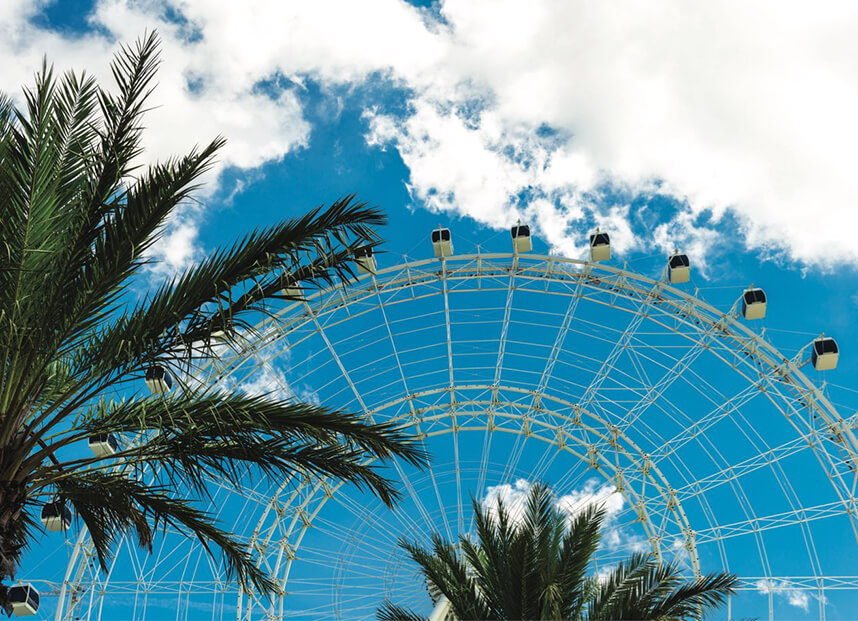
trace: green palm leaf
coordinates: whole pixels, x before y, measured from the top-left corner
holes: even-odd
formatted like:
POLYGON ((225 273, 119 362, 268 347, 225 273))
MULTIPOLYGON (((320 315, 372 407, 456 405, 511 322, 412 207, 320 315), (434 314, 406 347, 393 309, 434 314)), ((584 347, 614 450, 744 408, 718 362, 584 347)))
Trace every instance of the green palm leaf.
POLYGON ((386 600, 380 607, 376 614, 377 621, 427 621, 426 617, 424 617, 404 607, 396 605, 386 600))
POLYGON ((360 246, 380 243, 373 228, 384 223, 382 212, 349 196, 285 222, 249 233, 132 303, 129 292, 176 207, 192 196, 225 142, 220 137, 186 155, 141 168, 143 119, 158 68, 159 42, 154 32, 117 52, 111 67, 116 89, 102 89, 88 76, 69 73, 57 78, 46 62, 17 110, 7 97, 0 96, 0 499, 0 607, 5 607, 6 584, 14 575, 22 553, 39 533, 33 516, 46 498, 59 497, 72 506, 89 533, 103 567, 111 557, 116 539, 130 529, 145 548, 168 526, 197 539, 246 587, 275 592, 278 588, 256 565, 248 550, 196 506, 212 478, 239 486, 250 477, 323 477, 351 483, 393 505, 401 493, 378 469, 381 463, 395 458, 422 467, 428 458, 403 431, 389 424, 373 425, 360 416, 302 403, 205 390, 181 380, 191 367, 213 356, 213 333, 225 332, 233 343, 256 337, 254 326, 287 298, 282 291, 297 284, 310 289, 353 279, 353 253, 360 246), (137 398, 136 384, 153 363, 169 367, 181 386, 167 398, 137 398), (114 458, 64 457, 93 434, 123 435, 128 441, 114 458), (107 397, 125 393, 124 401, 107 397))
POLYGON ((112 541, 129 527, 133 528, 141 546, 151 549, 155 531, 170 526, 196 537, 208 551, 212 551, 212 545, 220 550, 228 577, 236 577, 245 585, 250 585, 262 591, 276 591, 276 586, 254 562, 247 549, 225 531, 217 527, 212 517, 196 508, 187 500, 170 497, 169 489, 140 483, 119 472, 80 472, 63 478, 55 484, 60 496, 72 504, 88 529, 102 568, 106 570, 112 541))
MULTIPOLYGON (((474 501, 475 539, 464 536, 459 539, 460 555, 455 546, 435 534, 432 538, 433 548, 426 549, 407 541, 399 542, 420 569, 428 584, 446 596, 457 619, 531 619, 593 621, 624 620, 633 621, 697 618, 718 608, 733 591, 738 578, 727 574, 706 575, 686 583, 675 564, 662 564, 647 554, 633 554, 602 578, 589 575, 606 514, 604 508, 597 506, 584 507, 569 519, 557 509, 553 495, 546 485, 538 483, 531 487, 522 515, 514 517, 499 498, 494 512, 474 501)), ((413 612, 385 601, 378 611, 378 619, 412 618, 413 612)))

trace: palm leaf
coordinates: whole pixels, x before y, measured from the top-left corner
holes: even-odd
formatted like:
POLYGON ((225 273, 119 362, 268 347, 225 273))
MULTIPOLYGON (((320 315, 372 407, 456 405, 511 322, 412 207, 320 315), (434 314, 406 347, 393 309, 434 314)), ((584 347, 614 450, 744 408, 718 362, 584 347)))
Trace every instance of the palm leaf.
POLYGON ((388 601, 384 601, 375 614, 378 621, 427 621, 427 618, 412 611, 402 606, 396 605, 388 601))
POLYGON ((372 228, 385 220, 379 211, 348 197, 283 224, 253 232, 188 270, 136 304, 127 304, 126 287, 147 263, 146 252, 160 238, 171 212, 196 189, 224 141, 218 139, 188 154, 138 171, 143 119, 158 64, 158 37, 152 32, 133 46, 123 46, 111 65, 116 92, 103 91, 87 76, 68 73, 57 79, 45 62, 33 88, 25 91, 22 110, 0 96, 0 447, 0 584, 0 606, 4 606, 4 582, 12 576, 22 550, 36 534, 30 515, 37 495, 60 493, 76 506, 104 565, 116 537, 130 527, 145 547, 162 527, 173 526, 223 553, 230 574, 265 591, 275 588, 242 548, 187 499, 172 499, 167 490, 184 489, 198 496, 206 493, 205 483, 213 477, 239 485, 248 474, 336 477, 369 490, 390 505, 400 494, 373 464, 373 460, 403 459, 417 466, 425 466, 426 456, 394 425, 371 425, 359 417, 295 403, 186 390, 184 395, 163 399, 136 399, 115 403, 103 398, 110 391, 125 392, 154 361, 171 367, 179 378, 191 363, 211 357, 212 332, 225 329, 232 339, 255 338, 254 326, 285 297, 282 290, 300 283, 316 287, 353 279, 353 252, 358 246, 379 243, 372 228), (120 452, 124 470, 117 473, 114 460, 64 457, 66 448, 98 433, 138 434, 136 440, 120 452), (134 477, 143 462, 160 472, 147 487, 134 477))
POLYGON ((653 605, 652 614, 655 619, 666 618, 701 617, 724 604, 728 596, 734 593, 738 580, 737 576, 721 573, 701 576, 677 587, 665 597, 653 605))
POLYGON ((468 566, 459 559, 455 546, 445 541, 436 533, 432 538, 433 547, 431 551, 402 540, 399 543, 420 567, 428 582, 447 598, 454 615, 459 619, 489 620, 501 618, 492 611, 479 590, 476 583, 469 574, 468 566))
POLYGON ((561 545, 559 562, 558 591, 559 598, 557 616, 574 619, 580 616, 588 596, 587 570, 599 544, 601 527, 606 513, 602 506, 593 505, 582 510, 574 517, 561 545))
MULTIPOLYGON (((720 606, 736 585, 736 577, 723 574, 705 576, 685 583, 676 565, 660 563, 649 554, 633 554, 604 577, 587 576, 593 556, 598 548, 605 511, 602 506, 587 507, 575 514, 566 526, 567 517, 556 508, 553 495, 547 486, 537 483, 530 490, 523 514, 516 520, 500 498, 493 513, 474 500, 475 538, 459 537, 460 554, 437 534, 432 537, 432 550, 407 542, 400 542, 420 568, 427 582, 447 597, 458 619, 537 619, 602 621, 613 620, 659 620, 698 617, 720 606)), ((392 610, 388 602, 382 610, 392 610)))
POLYGON ((115 472, 78 472, 61 479, 55 483, 59 495, 74 506, 76 512, 87 526, 102 569, 107 570, 107 564, 112 555, 111 543, 129 529, 133 529, 141 546, 151 549, 154 534, 168 525, 189 536, 197 537, 209 554, 213 554, 213 546, 220 550, 228 579, 237 578, 245 588, 252 586, 263 592, 275 591, 277 587, 262 569, 258 568, 249 552, 226 532, 217 527, 210 515, 195 508, 186 500, 171 497, 167 488, 148 486, 115 472))
MULTIPOLYGON (((105 400, 80 422, 75 433, 64 434, 30 458, 37 464, 60 448, 94 435, 109 434, 142 434, 149 439, 122 452, 119 456, 131 464, 158 464, 172 483, 188 483, 203 494, 209 480, 222 478, 236 485, 241 485, 250 465, 273 479, 290 472, 341 479, 371 490, 390 506, 400 497, 392 483, 377 473, 366 458, 381 459, 400 458, 415 466, 426 466, 427 456, 414 439, 390 423, 369 425, 357 415, 333 411, 322 406, 298 402, 281 402, 262 396, 211 393, 198 395, 190 392, 165 398, 133 400, 116 403, 105 400)), ((50 485, 71 466, 85 466, 99 460, 91 458, 58 466, 46 466, 40 470, 39 486, 50 485)))

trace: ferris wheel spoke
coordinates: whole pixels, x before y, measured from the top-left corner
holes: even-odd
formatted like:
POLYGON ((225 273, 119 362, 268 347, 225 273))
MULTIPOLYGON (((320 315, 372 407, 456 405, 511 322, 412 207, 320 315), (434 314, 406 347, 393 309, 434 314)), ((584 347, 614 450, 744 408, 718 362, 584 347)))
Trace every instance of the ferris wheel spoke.
MULTIPOLYGON (((593 405, 600 404, 603 399, 599 397, 604 383, 615 367, 622 354, 632 348, 632 343, 644 319, 649 317, 648 309, 651 299, 658 296, 661 285, 656 283, 636 308, 632 319, 618 337, 609 353, 594 376, 578 402, 580 408, 586 410, 591 409, 593 405)), ((623 433, 640 418, 641 414, 660 398, 664 393, 697 358, 705 349, 705 335, 691 347, 682 358, 653 385, 644 385, 646 392, 632 407, 626 410, 626 414, 621 416, 616 426, 623 433)), ((596 450, 603 450, 605 441, 595 440, 596 450)), ((576 468, 579 478, 584 474, 580 472, 583 463, 576 468)))
MULTIPOLYGON (((583 280, 579 278, 571 295, 558 329, 550 352, 543 367, 540 378, 534 393, 529 409, 525 416, 538 411, 542 407, 541 403, 553 374, 556 364, 563 349, 563 345, 572 325, 580 301, 583 284, 583 280)), ((516 469, 521 456, 524 440, 519 436, 516 441, 510 466, 503 479, 505 483, 516 469)), ((533 476, 533 480, 540 480, 550 463, 546 464, 541 459, 533 476)))
POLYGON ((803 576, 781 575, 771 575, 767 576, 743 576, 739 578, 736 589, 742 591, 759 591, 762 583, 764 587, 768 585, 771 588, 784 590, 793 589, 800 591, 818 591, 823 590, 827 591, 850 590, 858 589, 858 575, 852 576, 803 576))
MULTIPOLYGON (((351 390, 355 399, 366 416, 372 421, 373 417, 356 387, 342 361, 336 352, 327 334, 309 304, 305 300, 304 304, 311 315, 318 331, 341 373, 351 390)), ((428 512, 422 502, 414 491, 413 487, 402 467, 396 459, 392 463, 411 497, 428 527, 432 528, 432 522, 428 512)), ((452 382, 452 361, 450 370, 452 382)), ((450 352, 450 359, 453 359, 450 352)))
MULTIPOLYGON (((810 449, 814 434, 808 434, 786 442, 780 445, 759 453, 745 460, 725 467, 711 474, 702 477, 675 490, 676 501, 685 502, 727 483, 740 479, 744 476, 765 467, 769 467, 774 463, 810 449)), ((650 502, 661 502, 660 498, 650 502)))
POLYGON ((510 322, 510 318, 515 287, 515 274, 518 262, 516 258, 510 271, 508 288, 504 308, 500 334, 498 341, 497 359, 495 367, 493 384, 494 390, 493 398, 497 399, 497 389, 501 382, 504 359, 510 322))
MULTIPOLYGON (((367 523, 373 523, 376 515, 364 507, 360 501, 351 498, 343 495, 334 495, 333 500, 339 505, 360 521, 367 523)), ((390 514, 394 516, 403 530, 417 536, 425 536, 425 531, 419 529, 418 525, 406 515, 401 507, 395 506, 390 510, 390 514)))
POLYGON ((648 315, 648 305, 651 298, 656 295, 661 286, 657 283, 647 297, 634 311, 632 319, 621 333, 610 351, 581 397, 579 403, 582 408, 587 409, 591 407, 602 386, 622 353, 630 347, 633 339, 644 320, 648 315))
MULTIPOLYGON (((373 275, 373 282, 379 304, 379 308, 382 316, 399 374, 403 388, 403 394, 408 395, 412 394, 408 384, 400 358, 399 351, 396 345, 389 319, 381 298, 380 289, 375 281, 375 276, 373 275)), ((410 398, 407 401, 413 419, 415 419, 415 426, 417 434, 421 441, 423 448, 428 451, 425 441, 422 436, 419 422, 416 417, 414 404, 414 400, 410 398)), ((443 509, 440 491, 434 476, 430 468, 429 472, 436 498, 439 508, 443 509)), ((442 518, 448 537, 452 539, 452 532, 445 512, 441 510, 442 518)))
MULTIPOLYGON (((340 564, 344 562, 343 559, 331 558, 330 550, 324 549, 317 549, 310 546, 306 546, 305 554, 297 558, 302 565, 311 566, 332 570, 336 570, 340 568, 340 564)), ((378 578, 379 574, 378 566, 369 564, 365 562, 358 562, 352 560, 346 561, 348 567, 349 575, 361 578, 378 578)))
MULTIPOLYGON (((493 431, 490 423, 484 432, 478 477, 476 488, 476 494, 475 498, 480 499, 484 498, 486 485, 488 460, 490 455, 493 436, 493 431)), ((475 514, 472 514, 467 533, 471 532, 474 526, 475 514)), ((488 407, 493 408, 494 404, 488 407)))
POLYGON ((534 394, 531 409, 535 411, 540 407, 541 400, 553 375, 554 369, 558 359, 563 349, 564 342, 573 322, 581 297, 582 280, 578 280, 558 329, 550 352, 547 358, 534 394))
POLYGON ((727 524, 695 532, 696 543, 702 544, 724 539, 757 533, 763 531, 798 525, 812 521, 848 515, 858 509, 855 502, 847 504, 838 501, 810 507, 804 507, 791 511, 764 516, 760 516, 749 520, 727 524))
POLYGON ((656 463, 675 453, 686 444, 704 433, 715 424, 737 412, 745 405, 761 395, 758 385, 750 385, 722 402, 718 406, 702 416, 693 420, 692 424, 682 430, 659 446, 654 447, 650 452, 650 458, 656 463))
POLYGON ((698 340, 655 384, 648 388, 646 394, 623 415, 617 425, 623 432, 638 420, 643 413, 654 403, 660 399, 664 394, 683 374, 698 357, 705 351, 715 332, 714 326, 698 340))
MULTIPOLYGON (((509 276, 509 281, 505 304, 500 336, 498 340, 498 349, 493 381, 491 387, 492 401, 486 408, 489 413, 487 428, 484 434, 482 447, 480 468, 476 492, 478 498, 482 498, 485 492, 486 478, 486 471, 493 434, 494 418, 497 413, 496 405, 499 401, 499 392, 502 376, 513 297, 515 289, 515 274, 518 263, 516 258, 509 276)), ((474 516, 472 515, 468 530, 473 528, 474 516)))
MULTIPOLYGON (((327 528, 327 533, 338 538, 351 541, 371 544, 372 549, 379 552, 384 556, 389 555, 391 549, 397 545, 397 540, 400 535, 398 532, 394 537, 394 531, 390 530, 379 532, 377 535, 371 534, 365 530, 345 527, 340 523, 320 518, 313 521, 315 526, 323 530, 327 528)), ((425 537, 425 534, 415 530, 409 532, 414 536, 420 536, 425 537)), ((347 511, 354 512, 354 508, 348 506, 347 511)), ((365 522, 371 524, 374 522, 365 522)))
MULTIPOLYGON (((452 324, 450 316, 450 304, 448 286, 448 277, 446 260, 442 259, 442 278, 444 309, 446 329, 447 358, 449 377, 449 395, 451 406, 451 410, 455 415, 456 405, 456 399, 452 341, 452 324)), ((464 533, 464 523, 462 485, 459 463, 459 456, 458 433, 454 430, 453 438, 454 448, 454 456, 456 467, 457 520, 459 534, 464 533)))

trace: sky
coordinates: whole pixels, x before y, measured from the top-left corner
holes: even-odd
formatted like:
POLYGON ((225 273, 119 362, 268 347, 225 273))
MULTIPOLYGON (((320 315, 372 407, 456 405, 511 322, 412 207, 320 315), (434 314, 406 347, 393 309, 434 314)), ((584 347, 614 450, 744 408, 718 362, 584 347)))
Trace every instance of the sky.
MULTIPOLYGON (((840 367, 823 379, 847 392, 858 377, 858 334, 854 319, 858 313, 858 178, 855 174, 858 96, 858 6, 849 2, 633 2, 593 3, 564 0, 452 0, 410 3, 403 0, 250 0, 243 2, 200 0, 6 0, 0 4, 0 90, 18 97, 46 55, 58 70, 86 70, 106 82, 109 78, 107 59, 116 48, 155 28, 162 37, 162 64, 144 139, 147 163, 179 154, 220 134, 229 140, 199 196, 176 214, 152 254, 161 262, 146 275, 152 285, 178 272, 236 236, 353 192, 388 213, 382 266, 430 256, 427 233, 440 223, 452 228, 457 252, 507 251, 507 227, 520 220, 533 226, 536 252, 584 258, 587 234, 597 227, 610 232, 615 264, 656 275, 663 258, 676 247, 689 255, 694 269, 693 288, 724 310, 752 282, 763 285, 773 302, 765 325, 771 340, 790 356, 821 332, 835 336, 842 350, 840 367)), ((782 614, 812 619, 818 609, 806 594, 780 582, 760 585, 761 594, 773 589, 782 614)), ((578 488, 564 490, 557 501, 605 495, 599 482, 582 481, 578 488)), ((513 498, 530 484, 526 478, 495 483, 492 493, 513 498)), ((830 607, 830 618, 842 618, 853 597, 830 607)), ((316 396, 318 388, 307 384, 296 393, 316 396)), ((257 376, 253 390, 265 385, 268 376, 257 376)))

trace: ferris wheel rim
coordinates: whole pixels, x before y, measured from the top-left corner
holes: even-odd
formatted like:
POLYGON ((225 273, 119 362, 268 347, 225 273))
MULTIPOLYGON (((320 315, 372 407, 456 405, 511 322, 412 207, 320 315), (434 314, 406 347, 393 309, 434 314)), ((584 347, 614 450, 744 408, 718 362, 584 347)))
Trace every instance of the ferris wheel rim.
MULTIPOLYGON (((580 268, 584 278, 594 278, 587 286, 594 287, 605 284, 604 273, 615 279, 609 284, 616 286, 627 281, 649 285, 651 290, 671 295, 684 302, 690 315, 708 320, 711 326, 721 330, 728 328, 733 331, 733 336, 767 363, 772 372, 795 378, 795 389, 810 396, 807 404, 819 412, 825 420, 843 426, 844 419, 826 397, 800 369, 796 359, 788 359, 773 345, 732 316, 687 293, 667 283, 620 268, 561 257, 544 255, 521 255, 514 252, 460 255, 438 259, 407 261, 399 265, 379 269, 377 273, 360 276, 350 287, 347 295, 340 287, 332 287, 312 292, 303 301, 290 304, 270 318, 259 323, 259 329, 281 318, 290 311, 302 307, 313 313, 311 305, 329 296, 339 295, 344 306, 375 296, 384 288, 384 278, 417 268, 440 266, 437 279, 446 283, 447 279, 466 278, 461 274, 451 274, 447 265, 458 263, 510 260, 513 266, 505 275, 512 279, 521 262, 553 264, 580 268), (705 311, 698 316, 697 309, 705 311)), ((845 447, 854 457, 858 446, 851 428, 847 426, 843 431, 849 442, 845 447)), ((652 301, 645 297, 635 299, 645 305, 651 305, 652 301)), ((254 347, 241 352, 246 357, 253 354, 254 347)), ((481 278, 486 275, 479 270, 470 278, 481 278)), ((371 409, 381 412, 389 403, 371 409)), ((262 350, 272 343, 260 343, 262 350)), ((81 545, 80 541, 75 547, 76 554, 81 545)), ((552 399, 542 393, 541 398, 552 399)), ((66 575, 71 575, 71 564, 66 575)), ((379 307, 384 305, 379 298, 379 307)))

